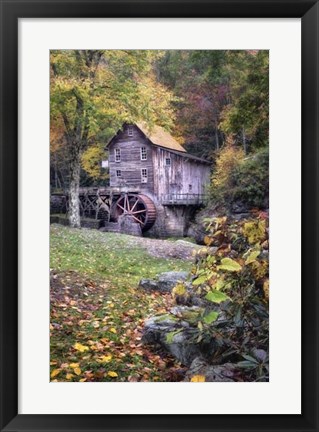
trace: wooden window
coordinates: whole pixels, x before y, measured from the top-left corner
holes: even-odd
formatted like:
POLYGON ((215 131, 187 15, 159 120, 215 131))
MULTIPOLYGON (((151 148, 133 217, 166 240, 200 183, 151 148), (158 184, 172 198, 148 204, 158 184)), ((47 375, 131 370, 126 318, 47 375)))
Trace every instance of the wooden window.
POLYGON ((132 137, 133 135, 133 127, 132 126, 128 126, 128 136, 132 137))
POLYGON ((147 160, 147 152, 146 147, 141 147, 140 151, 141 155, 141 160, 143 161, 147 160))
POLYGON ((143 168, 142 170, 141 168, 141 182, 143 183, 147 183, 148 178, 147 175, 147 169, 143 168))
POLYGON ((116 177, 122 177, 121 172, 121 170, 116 170, 116 177))
POLYGON ((165 161, 165 165, 167 166, 171 166, 171 159, 170 158, 166 158, 165 161))
POLYGON ((115 162, 120 162, 121 160, 121 152, 119 148, 115 148, 115 162))

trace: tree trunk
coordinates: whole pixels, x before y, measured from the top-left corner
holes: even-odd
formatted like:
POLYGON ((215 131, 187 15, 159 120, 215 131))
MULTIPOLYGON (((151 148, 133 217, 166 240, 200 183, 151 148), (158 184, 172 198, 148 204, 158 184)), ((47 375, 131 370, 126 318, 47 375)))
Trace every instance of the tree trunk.
POLYGON ((247 152, 247 147, 246 138, 245 129, 243 126, 242 131, 243 147, 245 155, 247 152))
POLYGON ((80 221, 79 197, 80 175, 80 151, 76 146, 72 149, 74 154, 70 161, 70 175, 69 198, 69 218, 70 226, 75 228, 79 228, 81 226, 80 221))
POLYGON ((217 122, 215 122, 215 134, 216 150, 218 151, 220 147, 219 141, 218 126, 217 122))

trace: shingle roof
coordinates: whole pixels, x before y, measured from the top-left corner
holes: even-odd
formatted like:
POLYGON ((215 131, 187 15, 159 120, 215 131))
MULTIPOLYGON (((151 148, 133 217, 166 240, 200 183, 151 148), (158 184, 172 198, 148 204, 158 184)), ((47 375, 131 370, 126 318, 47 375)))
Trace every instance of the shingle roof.
POLYGON ((181 152, 186 152, 186 150, 163 128, 159 126, 154 126, 151 130, 147 127, 146 123, 140 122, 135 124, 153 144, 162 147, 181 152))
MULTIPOLYGON (((139 122, 135 124, 146 137, 150 140, 153 145, 163 148, 169 149, 173 153, 178 154, 183 157, 207 164, 211 165, 211 162, 199 157, 191 155, 166 131, 160 126, 154 126, 150 131, 145 122, 139 122)), ((115 136, 113 136, 107 144, 105 148, 108 148, 110 145, 116 138, 121 131, 120 129, 115 136)))

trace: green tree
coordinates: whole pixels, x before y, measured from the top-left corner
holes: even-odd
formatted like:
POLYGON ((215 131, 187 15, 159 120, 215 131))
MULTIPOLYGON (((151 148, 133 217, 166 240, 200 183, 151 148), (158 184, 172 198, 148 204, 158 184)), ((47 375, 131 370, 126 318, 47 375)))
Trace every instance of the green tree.
POLYGON ((229 51, 227 55, 227 62, 225 66, 229 77, 229 103, 222 109, 220 127, 225 134, 236 134, 238 140, 242 145, 245 152, 246 153, 250 144, 251 150, 269 145, 268 144, 269 114, 269 56, 268 51, 229 51))
POLYGON ((79 195, 81 160, 83 153, 88 147, 105 141, 107 137, 125 122, 135 122, 139 120, 145 120, 150 127, 155 123, 166 127, 170 127, 174 118, 174 114, 171 108, 173 97, 156 79, 153 68, 154 61, 162 54, 156 51, 144 51, 60 50, 51 52, 50 60, 51 66, 51 130, 59 127, 63 132, 64 139, 68 154, 69 174, 69 210, 70 226, 75 227, 80 227, 79 195))

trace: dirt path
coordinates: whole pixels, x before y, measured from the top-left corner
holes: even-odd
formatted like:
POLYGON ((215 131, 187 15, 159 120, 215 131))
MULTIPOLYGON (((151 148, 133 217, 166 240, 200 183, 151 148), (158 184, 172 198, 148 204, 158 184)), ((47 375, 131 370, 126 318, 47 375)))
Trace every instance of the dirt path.
POLYGON ((169 258, 182 259, 190 261, 194 261, 194 252, 202 247, 192 243, 188 241, 182 240, 173 241, 169 240, 152 239, 143 237, 134 237, 132 236, 128 242, 135 246, 141 247, 147 251, 149 255, 159 258, 169 258))

